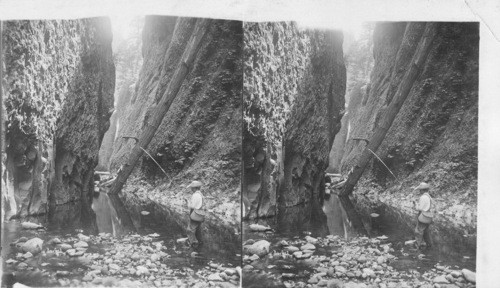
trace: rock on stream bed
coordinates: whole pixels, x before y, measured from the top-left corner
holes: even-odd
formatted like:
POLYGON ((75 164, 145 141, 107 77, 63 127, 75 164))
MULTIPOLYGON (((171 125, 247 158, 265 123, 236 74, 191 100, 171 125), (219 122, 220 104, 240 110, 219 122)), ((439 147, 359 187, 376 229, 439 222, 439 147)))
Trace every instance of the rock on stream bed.
POLYGON ((44 232, 36 232, 38 237, 22 237, 11 243, 11 253, 4 258, 4 274, 11 275, 11 281, 34 286, 92 287, 99 286, 136 287, 235 287, 239 286, 240 272, 239 267, 226 267, 212 261, 204 261, 202 255, 190 250, 187 246, 166 244, 158 239, 159 235, 155 233, 147 235, 130 234, 120 237, 114 237, 109 233, 101 233, 87 236, 81 233, 74 235, 68 234, 63 237, 43 237, 44 232), (202 265, 189 267, 184 259, 182 265, 174 264, 182 257, 186 258, 186 254, 193 261, 201 261, 202 265))
MULTIPOLYGON (((250 239, 244 242, 243 286, 248 281, 258 279, 267 287, 275 286, 296 287, 340 287, 351 288, 372 287, 381 288, 424 287, 445 287, 449 288, 468 287, 475 287, 475 272, 455 266, 452 267, 438 264, 427 268, 417 269, 400 269, 397 264, 399 260, 392 245, 387 237, 383 236, 375 238, 357 237, 347 240, 337 236, 328 235, 327 237, 320 237, 316 238, 308 236, 302 237, 298 236, 271 240, 274 244, 262 239, 250 239), (251 275, 247 281, 245 275, 251 275)), ((411 251, 418 253, 418 257, 424 261, 426 255, 407 245, 397 252, 411 251)), ((269 232, 264 234, 263 238, 269 238, 269 232)))

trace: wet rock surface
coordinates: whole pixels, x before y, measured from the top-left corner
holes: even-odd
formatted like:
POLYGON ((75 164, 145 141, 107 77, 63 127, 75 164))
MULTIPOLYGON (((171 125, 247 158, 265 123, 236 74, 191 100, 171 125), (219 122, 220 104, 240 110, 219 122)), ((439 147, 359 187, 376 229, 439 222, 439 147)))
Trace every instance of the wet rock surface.
MULTIPOLYGON (((243 284, 250 280, 257 281, 270 287, 328 287, 466 287, 475 287, 475 273, 461 265, 458 261, 442 261, 428 250, 420 250, 404 244, 384 235, 372 238, 360 236, 346 238, 330 235, 323 237, 312 237, 306 233, 300 233, 296 235, 288 235, 248 231, 244 245, 260 242, 262 238, 270 243, 270 250, 268 254, 257 257, 247 250, 243 263, 243 284), (270 281, 276 278, 280 281, 270 281), (247 274, 250 279, 245 279, 247 274)), ((467 267, 475 263, 463 263, 467 267)))

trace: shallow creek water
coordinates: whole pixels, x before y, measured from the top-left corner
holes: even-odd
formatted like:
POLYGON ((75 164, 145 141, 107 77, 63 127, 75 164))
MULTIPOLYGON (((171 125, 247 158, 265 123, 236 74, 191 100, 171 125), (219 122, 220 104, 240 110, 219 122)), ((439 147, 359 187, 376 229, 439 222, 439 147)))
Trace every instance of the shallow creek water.
MULTIPOLYGON (((207 267, 211 262, 222 263, 226 266, 235 267, 240 265, 240 259, 237 254, 240 250, 238 243, 211 243, 210 238, 204 238, 204 245, 196 250, 196 257, 192 256, 193 249, 182 243, 177 243, 177 239, 186 237, 185 229, 169 217, 159 206, 151 205, 144 207, 126 207, 118 196, 101 193, 95 193, 92 205, 92 211, 84 211, 80 203, 70 203, 56 207, 52 212, 44 217, 33 217, 25 221, 42 224, 46 229, 29 230, 21 229, 21 221, 13 220, 2 223, 2 287, 8 287, 17 281, 30 286, 48 286, 59 285, 52 276, 61 271, 71 272, 71 278, 81 280, 91 265, 92 260, 85 256, 75 257, 70 257, 64 253, 53 253, 47 242, 51 239, 72 237, 76 238, 79 233, 86 235, 105 235, 119 239, 124 236, 132 234, 137 234, 141 236, 154 235, 154 241, 163 241, 164 250, 170 257, 161 261, 162 264, 166 264, 169 269, 178 269, 182 271, 187 268, 196 271, 207 267), (20 250, 10 244, 22 237, 31 238, 38 237, 44 240, 44 248, 42 252, 24 261, 28 265, 28 269, 18 269, 17 263, 5 263, 10 259, 19 259, 20 250), (149 213, 140 213, 145 210, 149 213)), ((110 244, 92 243, 86 253, 98 253, 103 254, 113 249, 110 244)), ((134 275, 128 278, 134 279, 134 275)))
MULTIPOLYGON (((394 250, 393 255, 397 257, 391 264, 396 270, 403 271, 415 270, 421 273, 432 269, 437 265, 446 265, 454 269, 467 268, 475 272, 476 268, 475 261, 475 248, 466 246, 461 239, 433 235, 434 241, 432 248, 420 250, 404 245, 404 241, 413 240, 412 228, 404 226, 388 208, 384 211, 379 211, 379 217, 373 217, 361 215, 354 211, 352 204, 350 209, 346 208, 342 201, 334 193, 323 205, 323 219, 314 221, 309 220, 299 225, 283 225, 288 228, 285 232, 277 226, 274 218, 260 220, 256 223, 271 227, 274 231, 260 232, 253 232, 249 227, 254 221, 243 223, 244 241, 250 239, 257 240, 264 239, 270 242, 272 251, 280 251, 279 242, 284 240, 291 244, 298 241, 308 235, 316 238, 331 235, 338 236, 347 240, 363 236, 373 238, 384 235, 388 238, 382 242, 391 243, 394 250)), ((314 272, 314 267, 302 261, 297 261, 293 257, 285 259, 279 258, 265 257, 251 264, 255 269, 273 274, 292 273, 298 275, 298 279, 305 279, 314 272)), ((314 254, 319 256, 323 255, 328 257, 340 249, 328 247, 318 247, 314 254)))

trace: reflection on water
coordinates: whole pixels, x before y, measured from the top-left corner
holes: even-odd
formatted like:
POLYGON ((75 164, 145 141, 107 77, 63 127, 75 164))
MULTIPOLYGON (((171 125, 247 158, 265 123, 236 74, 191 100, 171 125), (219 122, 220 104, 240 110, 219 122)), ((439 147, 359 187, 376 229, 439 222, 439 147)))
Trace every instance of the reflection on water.
MULTIPOLYGON (((399 259, 393 265, 398 269, 414 269, 418 270, 431 269, 438 262, 444 265, 455 265, 475 271, 476 267, 476 243, 475 238, 465 237, 452 229, 433 223, 430 228, 433 244, 432 248, 423 251, 414 249, 404 245, 405 241, 414 239, 414 227, 416 220, 396 209, 380 203, 375 208, 371 206, 367 208, 357 202, 355 206, 348 197, 339 197, 333 193, 329 198, 325 199, 322 209, 325 217, 318 219, 312 219, 309 213, 304 213, 305 209, 299 206, 288 208, 278 216, 279 221, 273 218, 257 220, 257 223, 270 226, 277 232, 272 234, 254 233, 250 231, 247 224, 244 225, 244 233, 245 239, 259 239, 263 237, 272 243, 276 243, 283 239, 292 239, 297 236, 303 237, 305 231, 313 237, 324 237, 328 235, 337 235, 349 239, 355 236, 366 235, 370 237, 385 235, 392 244, 395 250, 395 254, 399 259), (418 259, 419 254, 425 254, 424 259, 418 259), (374 212, 378 215, 371 216, 374 212)), ((270 265, 266 261, 264 265, 270 265)))
MULTIPOLYGON (((82 230, 85 235, 106 232, 118 237, 133 232, 142 235, 153 233, 158 233, 157 240, 163 240, 164 248, 171 257, 163 263, 173 269, 182 269, 189 267, 194 270, 205 268, 210 261, 228 264, 235 266, 241 265, 241 259, 237 254, 241 253, 241 242, 238 235, 231 230, 218 223, 204 223, 203 245, 198 251, 200 256, 195 258, 191 256, 192 249, 184 244, 177 243, 177 239, 186 237, 185 229, 180 219, 188 219, 188 215, 181 215, 152 202, 147 203, 128 201, 124 204, 118 196, 101 193, 93 199, 92 207, 85 208, 84 204, 77 202, 51 207, 50 212, 43 217, 24 219, 28 221, 42 224, 48 229, 32 230, 26 230, 21 228, 21 221, 17 220, 2 223, 2 271, 4 275, 4 280, 18 281, 28 285, 39 286, 54 286, 59 284, 45 273, 35 273, 28 271, 16 270, 16 265, 7 265, 5 261, 14 258, 20 250, 9 244, 23 237, 31 238, 38 237, 46 243, 55 237, 66 238, 70 234, 74 237, 82 230), (143 215, 140 211, 148 211, 149 215, 143 215)), ((75 278, 81 278, 89 263, 82 263, 90 260, 86 257, 69 257, 65 255, 57 255, 46 250, 48 244, 44 244, 45 253, 40 253, 25 261, 30 266, 39 268, 43 263, 43 270, 53 274, 60 270, 70 271, 75 278)), ((105 244, 95 243, 90 246, 88 253, 104 253, 105 244)))
MULTIPOLYGON (((476 243, 475 238, 469 238, 465 237, 458 232, 444 226, 433 223, 430 227, 430 234, 433 246, 423 252, 430 258, 443 263, 454 264, 459 264, 467 269, 475 270, 476 248, 476 243)), ((399 248, 405 241, 413 239, 414 230, 417 220, 413 219, 409 216, 400 212, 396 209, 381 203, 373 211, 381 216, 371 221, 374 230, 380 234, 388 235, 399 248)))
POLYGON ((302 234, 303 232, 307 232, 316 237, 324 237, 328 235, 337 235, 347 239, 361 235, 367 235, 361 219, 355 210, 353 205, 344 205, 345 199, 343 202, 335 193, 330 196, 328 194, 322 206, 322 212, 315 214, 320 214, 320 218, 311 216, 313 213, 304 212, 313 209, 307 204, 303 204, 283 209, 279 211, 277 218, 260 219, 258 223, 271 226, 276 231, 278 235, 288 237, 302 234))
POLYGON ((122 202, 117 195, 109 195, 106 193, 98 193, 99 197, 94 197, 92 208, 96 215, 96 224, 99 232, 111 233, 114 237, 125 235, 136 230, 129 215, 122 202))
MULTIPOLYGON (((131 220, 139 233, 145 234, 155 232, 160 234, 159 240, 164 240, 166 246, 176 246, 176 239, 187 237, 186 230, 189 219, 189 215, 183 215, 157 203, 149 202, 141 202, 134 198, 124 200, 126 209, 129 213, 131 220), (142 215, 140 211, 148 211, 149 215, 142 215)), ((224 262, 233 264, 234 266, 240 265, 241 259, 237 254, 241 253, 241 242, 238 235, 234 233, 232 229, 218 223, 212 223, 206 220, 202 225, 202 237, 203 245, 196 251, 200 253, 200 258, 194 259, 190 257, 187 261, 191 264, 198 265, 206 265, 208 259, 223 259, 224 262)), ((175 261, 179 267, 185 266, 186 259, 182 261, 175 261)), ((184 252, 191 252, 191 248, 184 252)))
POLYGON ((349 239, 353 237, 357 234, 352 222, 349 219, 346 211, 342 205, 338 196, 335 194, 328 197, 324 200, 323 211, 326 216, 327 220, 327 224, 328 230, 330 235, 338 235, 344 237, 345 239, 349 239))
MULTIPOLYGON (((48 213, 45 226, 49 231, 62 233, 71 233, 75 231, 75 229, 80 229, 89 234, 94 234, 98 233, 95 218, 95 214, 92 209, 80 201, 75 201, 64 204, 51 206, 48 213)), ((38 219, 43 222, 44 219, 38 219)))

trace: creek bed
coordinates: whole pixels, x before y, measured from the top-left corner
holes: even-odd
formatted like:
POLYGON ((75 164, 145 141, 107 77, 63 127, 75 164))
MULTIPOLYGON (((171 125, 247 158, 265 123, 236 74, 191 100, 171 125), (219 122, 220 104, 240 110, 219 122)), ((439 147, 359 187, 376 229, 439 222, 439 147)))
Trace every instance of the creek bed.
MULTIPOLYGON (((329 259, 341 259, 337 255, 351 254, 355 258, 362 254, 364 250, 372 251, 386 249, 384 257, 390 258, 390 262, 383 263, 398 273, 394 280, 407 281, 409 285, 424 284, 431 277, 438 276, 440 269, 447 269, 446 271, 466 269, 475 271, 475 250, 456 243, 461 243, 460 239, 443 238, 434 244, 432 248, 421 250, 415 249, 409 245, 405 245, 406 241, 413 239, 413 235, 408 227, 401 227, 402 223, 396 219, 389 217, 395 215, 390 213, 383 213, 383 217, 372 218, 367 216, 357 214, 352 207, 349 212, 336 195, 332 195, 325 203, 323 207, 324 217, 320 220, 313 221, 309 220, 297 225, 285 225, 287 231, 281 231, 274 218, 259 220, 257 224, 270 227, 272 231, 257 232, 250 229, 251 222, 244 222, 243 228, 244 234, 244 243, 250 244, 263 239, 270 242, 270 253, 255 260, 247 253, 243 262, 245 275, 260 274, 268 277, 260 277, 251 276, 252 280, 259 279, 262 285, 272 286, 272 279, 279 279, 288 286, 292 283, 299 286, 309 284, 318 284, 314 280, 310 283, 312 276, 318 273, 318 269, 322 270, 329 259), (317 239, 318 243, 312 256, 304 259, 298 259, 289 252, 285 252, 288 245, 297 247, 306 244, 308 236, 317 239), (383 248, 386 244, 389 248, 383 248)), ((336 278, 345 281, 353 281, 358 283, 373 284, 374 279, 358 277, 346 277, 342 275, 329 275, 328 280, 336 278)), ((381 287, 392 281, 381 277, 381 287)), ((465 280, 464 285, 473 285, 465 280)), ((274 281, 275 286, 279 286, 279 282, 274 281)), ((359 263, 355 264, 364 267, 359 263)))
POLYGON ((125 204, 116 196, 101 193, 95 194, 91 211, 82 211, 80 203, 71 203, 59 206, 47 217, 31 218, 27 221, 42 224, 46 229, 22 229, 20 221, 14 220, 2 223, 2 264, 3 276, 2 287, 9 287, 16 282, 31 286, 93 286, 97 285, 141 287, 146 286, 182 286, 198 283, 206 283, 210 281, 230 287, 237 285, 239 277, 236 268, 240 263, 239 257, 233 252, 237 249, 226 243, 227 250, 215 251, 210 238, 204 238, 204 245, 195 251, 185 242, 177 240, 186 237, 184 228, 172 219, 171 215, 159 206, 152 204, 142 206, 129 203, 125 204), (29 239, 37 237, 43 240, 42 251, 26 257, 19 247, 12 244, 22 237, 29 239), (72 245, 83 240, 88 244, 88 248, 80 248, 85 253, 70 256, 62 248, 62 244, 51 244, 56 237, 64 244, 72 245))

